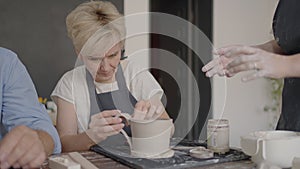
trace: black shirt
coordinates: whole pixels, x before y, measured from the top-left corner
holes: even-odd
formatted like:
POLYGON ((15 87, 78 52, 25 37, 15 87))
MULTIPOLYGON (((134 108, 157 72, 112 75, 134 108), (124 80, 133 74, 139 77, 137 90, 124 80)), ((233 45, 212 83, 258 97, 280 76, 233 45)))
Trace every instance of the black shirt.
MULTIPOLYGON (((273 29, 275 38, 277 42, 283 51, 286 56, 290 55, 300 53, 300 0, 280 0, 275 13, 273 21, 273 29)), ((285 130, 300 131, 300 78, 285 78, 284 81, 284 86, 282 96, 282 112, 276 129, 285 130)))

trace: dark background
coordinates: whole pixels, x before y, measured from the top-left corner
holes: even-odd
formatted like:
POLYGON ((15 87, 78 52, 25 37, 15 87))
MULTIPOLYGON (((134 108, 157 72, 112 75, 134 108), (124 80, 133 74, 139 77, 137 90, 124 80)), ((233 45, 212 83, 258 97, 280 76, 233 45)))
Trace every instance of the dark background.
MULTIPOLYGON (((211 91, 211 84, 209 78, 205 77, 204 73, 201 72, 202 62, 196 54, 184 44, 177 40, 163 35, 151 34, 151 48, 157 48, 166 50, 173 53, 189 66, 189 67, 193 73, 198 85, 200 100, 200 105, 197 118, 191 131, 186 136, 187 139, 192 140, 196 140, 199 138, 202 128, 204 132, 201 134, 201 139, 206 140, 206 122, 208 117, 212 117, 210 111, 212 94, 211 91)), ((150 0, 150 12, 162 12, 178 16, 192 23, 200 29, 208 38, 212 43, 212 9, 213 5, 211 0, 171 0, 173 2, 161 0, 150 0)), ((151 70, 152 73, 164 90, 167 100, 166 110, 171 118, 175 121, 178 115, 181 105, 185 113, 190 111, 188 105, 181 104, 183 100, 191 100, 190 106, 192 107, 198 104, 195 100, 193 94, 197 95, 194 90, 192 95, 189 94, 189 89, 185 89, 184 91, 180 91, 178 85, 174 79, 174 78, 165 72, 158 70, 151 70)), ((188 34, 191 33, 193 38, 193 33, 189 28, 175 27, 173 31, 179 32, 184 38, 189 39, 188 34)), ((150 58, 151 62, 151 66, 155 67, 161 63, 159 58, 163 58, 165 56, 156 56, 150 58)), ((202 50, 201 48, 201 54, 205 53, 207 56, 211 56, 212 49, 209 47, 202 50)), ((151 29, 155 30, 159 29, 163 29, 156 26, 157 25, 155 20, 151 19, 151 29)), ((186 75, 182 74, 176 78, 183 82, 185 82, 189 80, 186 75)), ((180 132, 180 126, 175 126, 178 135, 183 136, 180 132)), ((192 39, 191 39, 196 46, 200 44, 198 39, 192 39)), ((188 120, 186 123, 193 123, 188 120)), ((190 116, 187 113, 186 116, 190 116)))
MULTIPOLYGON (((13 50, 25 65, 31 76, 37 90, 39 96, 49 98, 51 93, 61 76, 67 71, 73 69, 77 58, 71 41, 68 37, 65 22, 66 17, 75 7, 84 2, 88 2, 85 0, 53 0, 49 1, 41 0, 0 0, 0 46, 13 50)), ((121 13, 123 13, 123 0, 109 0, 115 4, 121 13)))

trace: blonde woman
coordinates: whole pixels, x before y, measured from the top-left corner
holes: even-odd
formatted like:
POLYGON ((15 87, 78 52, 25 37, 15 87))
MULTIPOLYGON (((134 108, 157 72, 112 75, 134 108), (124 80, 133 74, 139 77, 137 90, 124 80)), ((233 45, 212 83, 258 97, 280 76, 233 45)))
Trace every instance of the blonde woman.
POLYGON ((58 106, 57 129, 61 139, 63 152, 74 151, 87 150, 94 144, 104 141, 109 137, 118 134, 123 127, 127 131, 130 129, 124 127, 121 119, 117 116, 119 112, 132 114, 132 117, 138 119, 169 118, 160 101, 163 91, 159 85, 148 71, 143 70, 129 61, 125 61, 121 60, 121 55, 123 55, 125 28, 122 16, 110 2, 98 1, 91 1, 80 5, 76 8, 67 16, 66 23, 69 36, 73 42, 74 47, 79 58, 84 64, 64 74, 58 83, 52 94, 52 98, 58 106))

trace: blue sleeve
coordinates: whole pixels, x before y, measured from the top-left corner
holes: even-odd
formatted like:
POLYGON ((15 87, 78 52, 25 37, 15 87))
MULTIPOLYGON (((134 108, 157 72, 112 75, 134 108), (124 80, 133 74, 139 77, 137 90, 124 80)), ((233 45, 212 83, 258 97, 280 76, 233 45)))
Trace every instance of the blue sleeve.
POLYGON ((60 140, 58 134, 51 121, 45 108, 42 104, 38 102, 37 94, 33 83, 25 67, 17 57, 14 53, 15 56, 8 56, 12 58, 9 64, 6 72, 1 75, 6 76, 3 78, 4 86, 3 84, 2 113, 2 124, 8 132, 15 127, 20 125, 24 125, 35 130, 41 130, 46 132, 51 135, 55 143, 54 154, 61 152, 61 145, 60 140))

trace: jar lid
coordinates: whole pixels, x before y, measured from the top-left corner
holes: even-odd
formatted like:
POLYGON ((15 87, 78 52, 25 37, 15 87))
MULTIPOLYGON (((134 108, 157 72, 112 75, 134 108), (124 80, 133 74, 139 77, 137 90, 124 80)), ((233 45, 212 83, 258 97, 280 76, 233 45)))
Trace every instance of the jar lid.
POLYGON ((208 122, 207 126, 209 127, 207 128, 212 127, 224 127, 227 126, 225 127, 229 126, 229 121, 226 119, 209 119, 208 122))

